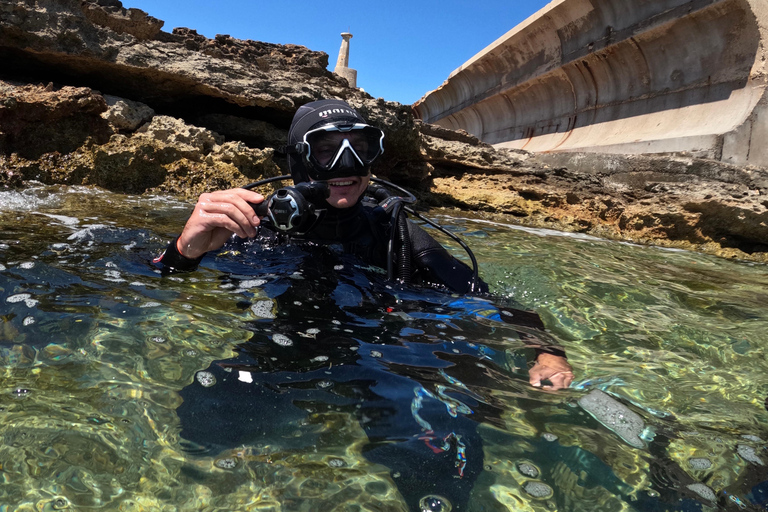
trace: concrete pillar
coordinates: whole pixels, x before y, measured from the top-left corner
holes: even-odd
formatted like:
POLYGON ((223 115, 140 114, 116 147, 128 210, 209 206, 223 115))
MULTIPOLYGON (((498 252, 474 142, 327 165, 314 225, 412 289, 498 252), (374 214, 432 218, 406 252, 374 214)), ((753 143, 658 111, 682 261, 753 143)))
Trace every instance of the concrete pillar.
POLYGON ((347 32, 341 33, 342 41, 334 73, 346 79, 351 87, 356 87, 357 74, 357 70, 348 67, 349 61, 349 41, 354 36, 350 33, 347 32))

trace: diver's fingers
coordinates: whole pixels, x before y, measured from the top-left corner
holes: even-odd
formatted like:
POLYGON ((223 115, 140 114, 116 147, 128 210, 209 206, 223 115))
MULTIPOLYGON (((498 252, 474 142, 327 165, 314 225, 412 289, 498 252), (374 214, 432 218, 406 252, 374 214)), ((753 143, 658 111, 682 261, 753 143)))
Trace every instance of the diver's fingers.
POLYGON ((254 227, 259 225, 259 219, 250 203, 257 204, 263 201, 263 195, 243 189, 233 189, 231 190, 202 194, 199 199, 193 214, 198 216, 197 222, 209 227, 225 227, 243 237, 256 236, 254 227), (239 229, 231 229, 233 220, 239 229))
POLYGON ((544 389, 550 389, 557 390, 567 388, 573 380, 574 376, 572 371, 559 371, 561 372, 556 372, 549 376, 548 379, 552 384, 551 386, 544 386, 544 389))
POLYGON ((547 378, 545 371, 548 370, 553 371, 537 361, 534 365, 529 371, 529 382, 532 386, 537 387, 541 387, 541 381, 547 378))

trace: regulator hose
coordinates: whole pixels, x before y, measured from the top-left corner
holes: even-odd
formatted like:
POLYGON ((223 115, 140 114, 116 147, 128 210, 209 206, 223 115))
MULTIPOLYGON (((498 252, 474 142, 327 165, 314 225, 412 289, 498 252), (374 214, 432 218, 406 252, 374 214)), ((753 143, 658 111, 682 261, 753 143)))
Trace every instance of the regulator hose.
POLYGON ((408 229, 407 218, 406 213, 398 209, 396 221, 397 223, 397 234, 400 242, 399 249, 398 281, 404 284, 408 284, 411 282, 412 258, 412 244, 408 229))

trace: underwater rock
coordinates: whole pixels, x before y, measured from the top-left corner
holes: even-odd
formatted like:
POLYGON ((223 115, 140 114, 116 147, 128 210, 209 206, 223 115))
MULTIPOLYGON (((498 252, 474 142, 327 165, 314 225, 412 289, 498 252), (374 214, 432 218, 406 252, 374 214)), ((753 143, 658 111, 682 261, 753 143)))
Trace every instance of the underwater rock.
POLYGON ((764 466, 765 465, 761 458, 757 454, 755 448, 750 446, 744 445, 737 445, 737 452, 741 458, 756 465, 764 466))
POLYGON ((716 496, 713 490, 704 484, 700 483, 696 483, 694 484, 687 485, 687 488, 697 494, 701 497, 712 502, 716 501, 716 496))
POLYGON ((272 341, 277 344, 281 346, 288 347, 293 345, 293 341, 285 335, 279 333, 275 333, 272 337, 272 341))
POLYGON ((276 318, 274 311, 274 303, 270 300, 263 300, 255 302, 251 307, 251 310, 257 317, 267 319, 272 319, 276 318))
POLYGON ((691 458, 688 462, 691 467, 696 470, 704 470, 708 469, 712 467, 712 463, 709 459, 705 458, 691 458))
POLYGON ((633 447, 644 448, 645 444, 640 436, 645 428, 644 422, 640 416, 627 407, 600 390, 594 390, 578 400, 580 406, 607 428, 611 430, 633 447))
POLYGON ((532 464, 528 462, 520 462, 517 464, 517 468, 520 473, 531 478, 537 478, 539 475, 539 471, 537 467, 532 464))
POLYGON ((204 387, 210 387, 216 384, 216 379, 214 375, 210 372, 204 371, 200 371, 196 373, 196 380, 204 387))
POLYGON ((553 489, 548 485, 544 483, 535 481, 528 481, 524 486, 525 491, 532 496, 539 498, 547 498, 553 495, 553 489))

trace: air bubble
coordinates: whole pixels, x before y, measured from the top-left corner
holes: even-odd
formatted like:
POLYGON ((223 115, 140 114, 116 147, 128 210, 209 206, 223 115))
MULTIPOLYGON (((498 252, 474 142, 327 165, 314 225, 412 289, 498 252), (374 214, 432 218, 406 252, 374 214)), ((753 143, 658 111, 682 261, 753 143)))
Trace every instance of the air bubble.
POLYGON ((328 461, 328 465, 331 467, 338 468, 344 467, 346 466, 346 462, 342 459, 338 458, 333 458, 328 461))
POLYGON ((315 362, 324 362, 328 360, 329 358, 328 356, 320 355, 322 356, 317 356, 311 359, 310 361, 315 362))
POLYGON ((524 485, 525 491, 532 496, 539 498, 547 498, 553 495, 553 489, 548 485, 542 482, 530 481, 524 485))
POLYGON ((370 352, 370 356, 374 358, 380 358, 382 357, 382 353, 378 351, 374 350, 373 350, 370 352))
POLYGON ((161 344, 166 342, 166 339, 160 336, 154 336, 150 338, 150 341, 161 344))
POLYGON ((216 384, 216 380, 215 376, 211 373, 206 371, 197 372, 196 377, 197 381, 204 387, 210 387, 216 384))
POLYGON ((16 388, 12 393, 14 396, 14 398, 21 399, 28 397, 31 393, 31 390, 23 388, 16 388))
POLYGON ((25 326, 27 326, 35 323, 35 318, 31 316, 28 316, 23 319, 22 324, 25 326))
POLYGON ((293 341, 289 338, 286 336, 282 334, 276 333, 277 334, 273 334, 272 338, 273 342, 281 346, 287 347, 293 345, 293 341))
POLYGON ((316 383, 316 387, 320 389, 326 389, 334 386, 333 382, 327 380, 323 380, 316 383))
POLYGON ((51 503, 51 507, 55 510, 59 510, 67 508, 69 505, 69 503, 67 499, 63 497, 56 497, 51 503))
POLYGON ((419 510, 422 512, 449 512, 452 508, 452 506, 446 498, 436 495, 429 495, 422 498, 419 503, 419 510))
POLYGON ((550 433, 544 433, 542 436, 546 441, 553 442, 557 440, 558 438, 558 436, 554 434, 550 433))

